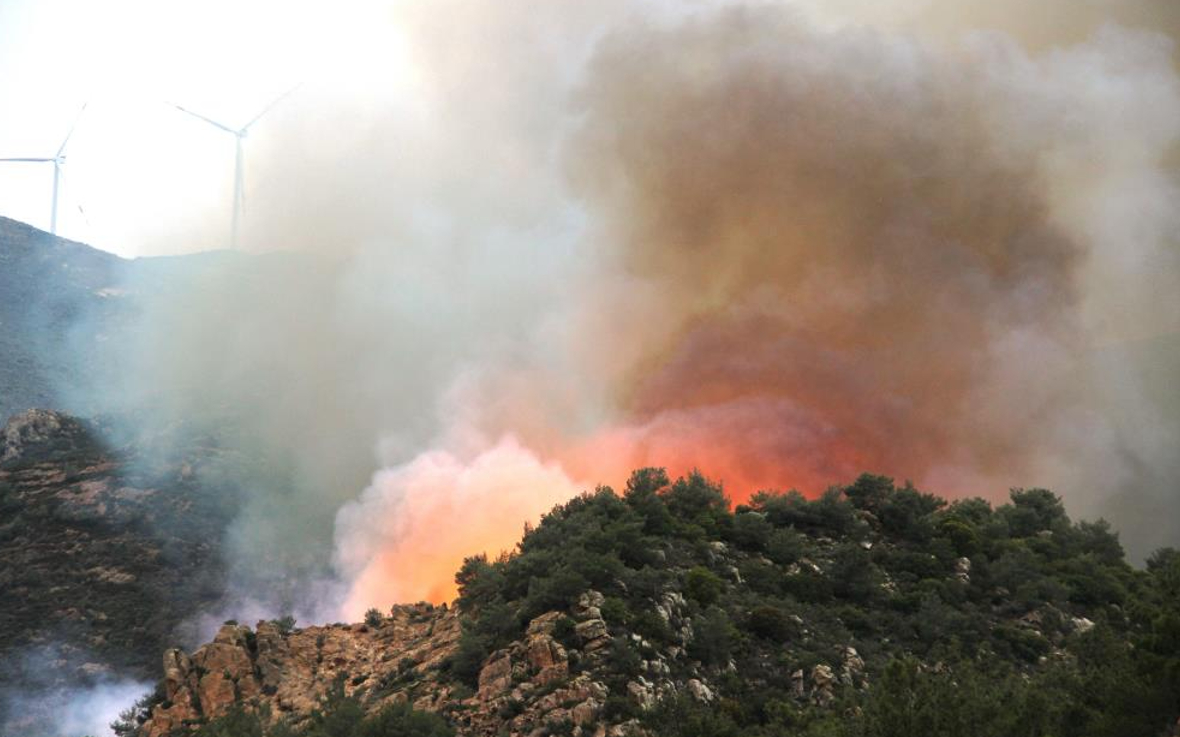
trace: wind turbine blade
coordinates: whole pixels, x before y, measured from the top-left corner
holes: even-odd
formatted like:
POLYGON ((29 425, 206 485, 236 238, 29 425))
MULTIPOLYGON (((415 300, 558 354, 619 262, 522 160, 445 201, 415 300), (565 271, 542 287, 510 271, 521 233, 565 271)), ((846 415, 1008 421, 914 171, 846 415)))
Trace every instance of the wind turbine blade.
POLYGON ((245 134, 249 128, 255 124, 280 102, 289 96, 302 86, 305 82, 300 82, 275 98, 267 105, 253 118, 240 129, 239 134, 245 134))
POLYGON ((0 158, 0 162, 16 162, 41 163, 55 161, 55 158, 29 158, 0 158))
POLYGON ((180 111, 197 118, 224 131, 238 136, 238 131, 200 114, 187 109, 175 103, 167 103, 180 111))
POLYGON ((60 159, 70 139, 88 104, 88 102, 83 104, 65 138, 62 142, 55 157, 60 159))

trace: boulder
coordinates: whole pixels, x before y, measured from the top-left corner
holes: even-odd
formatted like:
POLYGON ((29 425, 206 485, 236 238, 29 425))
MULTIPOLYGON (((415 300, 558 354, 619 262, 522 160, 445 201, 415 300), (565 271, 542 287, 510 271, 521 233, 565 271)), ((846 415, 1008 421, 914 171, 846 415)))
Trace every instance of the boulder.
POLYGON ((592 618, 577 624, 575 628, 576 634, 580 641, 590 649, 590 645, 598 643, 609 638, 609 631, 604 620, 600 618, 592 618))
POLYGON ((711 689, 700 680, 695 678, 687 680, 686 687, 690 695, 696 700, 703 703, 709 703, 713 701, 714 695, 711 689))
POLYGON ((806 697, 805 677, 803 669, 797 669, 791 675, 791 697, 801 700, 806 697))
POLYGON ((637 679, 627 683, 626 688, 629 697, 639 705, 642 710, 650 710, 655 704, 655 693, 652 685, 641 676, 637 679))
POLYGON ((836 700, 833 688, 835 677, 831 668, 823 664, 815 666, 812 670, 811 677, 813 685, 811 696, 812 702, 818 706, 827 706, 836 700))
POLYGON ((1080 633, 1084 633, 1092 629, 1095 625, 1095 623, 1089 619, 1084 617, 1071 617, 1070 622, 1075 632, 1080 633))
POLYGON ((957 580, 963 583, 970 583, 971 560, 966 557, 961 557, 956 560, 955 567, 955 571, 954 575, 957 580))
POLYGON ((597 717, 601 706, 596 699, 590 698, 572 707, 570 711, 570 717, 572 722, 576 725, 588 725, 593 723, 597 717))
POLYGON ((845 648, 841 670, 840 680, 844 685, 855 687, 862 685, 865 681, 864 671, 865 667, 865 663, 854 647, 849 646, 845 648))
POLYGON ((506 651, 501 651, 492 655, 481 670, 478 679, 478 694, 481 699, 486 700, 496 697, 508 691, 512 684, 512 659, 510 653, 506 651))
POLYGON ((582 620, 601 619, 601 607, 605 600, 604 595, 597 591, 593 590, 588 590, 579 597, 578 601, 573 610, 576 618, 582 620))
POLYGON ((557 621, 565 617, 564 612, 554 611, 550 611, 539 616, 530 621, 526 630, 526 635, 545 634, 551 635, 557 621))

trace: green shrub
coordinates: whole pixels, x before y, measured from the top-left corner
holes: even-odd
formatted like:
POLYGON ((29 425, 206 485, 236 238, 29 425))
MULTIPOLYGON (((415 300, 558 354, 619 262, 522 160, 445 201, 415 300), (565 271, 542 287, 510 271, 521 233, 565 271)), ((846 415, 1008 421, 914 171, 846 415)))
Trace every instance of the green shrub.
POLYGON ((781 565, 788 565, 797 561, 802 557, 805 545, 805 538, 792 527, 776 530, 772 533, 768 541, 767 550, 768 557, 774 562, 781 565))
POLYGON ((454 737, 455 731, 444 718, 436 714, 415 710, 407 703, 400 703, 388 707, 363 722, 355 733, 355 737, 454 737))
POLYGON ((294 629, 296 622, 295 617, 289 614, 273 621, 273 622, 280 633, 284 635, 289 634, 294 629))
POLYGON ((616 597, 606 597, 600 609, 603 618, 608 624, 620 626, 627 624, 630 619, 630 613, 625 601, 616 597))
POLYGON ((730 621, 725 611, 717 607, 710 607, 704 615, 693 618, 693 638, 688 647, 689 655, 707 665, 724 665, 730 658, 739 634, 730 621))
POLYGON ((747 629, 757 636, 773 642, 784 642, 791 637, 795 628, 794 623, 786 612, 776 606, 764 605, 752 610, 747 621, 747 629))
POLYGON ((687 597, 703 607, 707 607, 716 602, 724 590, 724 581, 710 570, 702 566, 696 566, 688 571, 685 577, 684 592, 687 597))

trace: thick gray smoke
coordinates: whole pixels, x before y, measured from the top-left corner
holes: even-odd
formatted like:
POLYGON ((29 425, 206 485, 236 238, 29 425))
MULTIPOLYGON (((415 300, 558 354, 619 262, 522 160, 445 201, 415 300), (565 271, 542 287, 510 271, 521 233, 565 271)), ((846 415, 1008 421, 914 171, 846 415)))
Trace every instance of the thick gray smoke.
MULTIPOLYGON (((856 3, 746 7, 720 2, 640 9, 623 2, 568 6, 452 1, 394 6, 409 65, 366 104, 332 94, 335 79, 313 80, 275 114, 267 135, 251 140, 251 183, 244 241, 261 255, 141 264, 127 288, 145 302, 132 347, 119 346, 112 369, 78 399, 101 410, 135 413, 137 433, 187 422, 258 458, 254 488, 227 552, 245 592, 283 591, 238 610, 322 616, 334 598, 332 560, 379 598, 381 578, 364 564, 423 536, 401 523, 437 524, 414 499, 462 488, 462 507, 495 509, 511 469, 573 488, 618 478, 631 464, 698 465, 743 493, 758 485, 818 487, 869 469, 910 477, 942 493, 1003 496, 1008 486, 1050 485, 1076 516, 1108 515, 1135 556, 1177 539, 1178 408, 1168 392, 1179 354, 1176 145, 1180 108, 1174 45, 1176 13, 1168 3, 1048 3, 1030 14, 1009 4, 966 3, 958 16, 939 3, 856 3), (1070 22, 1058 29, 1040 22, 1048 7, 1070 22), (454 484, 417 482, 441 467, 454 484), (496 472, 487 484, 465 466, 496 472)), ((457 563, 469 549, 426 552, 457 563)), ((399 597, 438 591, 391 586, 399 597)), ((536 513, 513 496, 512 513, 536 513)), ((522 520, 504 519, 510 538, 522 520)))

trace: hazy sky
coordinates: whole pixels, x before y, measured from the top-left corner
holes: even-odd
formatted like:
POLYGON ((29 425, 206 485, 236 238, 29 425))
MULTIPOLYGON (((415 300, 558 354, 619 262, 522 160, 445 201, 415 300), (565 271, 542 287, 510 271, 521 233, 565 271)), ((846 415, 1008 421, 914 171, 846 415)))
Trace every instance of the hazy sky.
MULTIPOLYGON (((166 104, 170 100, 237 128, 277 95, 301 82, 304 87, 252 130, 253 142, 292 120, 293 112, 313 98, 320 106, 347 99, 373 105, 404 96, 409 71, 399 58, 398 32, 387 15, 371 4, 346 2, 327 4, 305 0, 211 0, 195 3, 119 0, 97 3, 84 0, 3 0, 0 4, 0 157, 53 156, 84 103, 89 104, 70 142, 59 206, 59 234, 125 255, 196 250, 213 246, 228 233, 234 149, 232 136, 182 114, 166 104)), ((52 186, 51 164, 0 164, 0 213, 48 229, 52 186)), ((266 188, 257 171, 251 171, 247 154, 245 207, 266 188)))
MULTIPOLYGON (((125 256, 185 252, 221 246, 228 238, 233 169, 233 137, 171 109, 173 101, 235 127, 249 120, 270 100, 298 83, 304 85, 253 129, 246 153, 246 231, 251 223, 249 212, 265 205, 269 187, 282 186, 279 173, 259 162, 258 149, 285 129, 298 128, 308 112, 337 107, 361 114, 414 105, 431 73, 416 66, 406 48, 404 8, 416 4, 394 0, 208 0, 200 3, 150 0, 3 0, 0 4, 0 157, 52 156, 84 104, 88 104, 68 148, 58 212, 60 234, 125 256)), ((1010 2, 936 3, 925 0, 835 0, 813 5, 880 26, 921 22, 931 27, 968 16, 981 27, 1002 27, 1018 16, 1027 43, 1037 44, 1048 34, 1055 42, 1086 34, 1097 23, 1112 19, 1141 26, 1169 26, 1177 12, 1160 10, 1172 0, 1079 0, 1065 19, 1059 12, 1030 13, 1010 2)), ((0 213, 47 229, 50 223, 52 165, 4 163, 0 165, 0 213)), ((716 0, 670 3, 662 1, 642 5, 702 8, 716 0)), ((310 152, 291 149, 280 154, 297 160, 310 152)))

